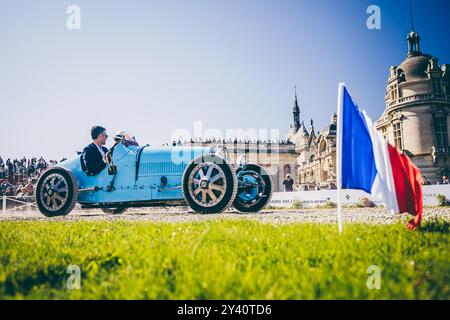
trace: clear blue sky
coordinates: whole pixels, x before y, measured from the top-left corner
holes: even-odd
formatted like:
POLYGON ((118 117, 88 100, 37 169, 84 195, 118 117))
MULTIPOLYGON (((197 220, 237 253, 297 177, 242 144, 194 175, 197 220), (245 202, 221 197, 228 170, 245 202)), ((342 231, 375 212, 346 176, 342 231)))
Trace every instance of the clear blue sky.
MULTIPOLYGON (((103 124, 110 133, 119 129, 126 129, 134 133, 140 142, 156 145, 169 141, 173 131, 179 128, 192 129, 194 120, 202 120, 204 128, 279 129, 284 137, 292 120, 291 114, 294 83, 298 86, 301 116, 308 124, 312 117, 318 130, 325 126, 336 107, 338 81, 345 81, 357 102, 375 119, 383 112, 385 89, 389 65, 399 65, 406 55, 406 35, 409 30, 409 0, 387 1, 344 0, 340 1, 236 0, 173 1, 102 1, 98 0, 42 1, 0 0, 0 91, 1 129, 0 156, 43 156, 56 159, 72 155, 90 141, 89 130, 93 124, 103 124), (81 30, 71 31, 66 28, 66 7, 76 3, 81 9, 81 30), (366 29, 367 7, 372 4, 381 6, 382 30, 366 29)), ((416 30, 421 33, 423 51, 439 57, 441 63, 450 63, 449 0, 414 0, 416 30)))

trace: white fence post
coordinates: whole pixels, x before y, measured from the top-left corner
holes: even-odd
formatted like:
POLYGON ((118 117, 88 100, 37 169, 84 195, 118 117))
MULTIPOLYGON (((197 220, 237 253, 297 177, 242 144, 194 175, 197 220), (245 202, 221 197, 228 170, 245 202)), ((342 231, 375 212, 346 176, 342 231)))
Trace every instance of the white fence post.
POLYGON ((3 195, 2 211, 5 215, 6 213, 6 203, 7 199, 6 195, 3 195))

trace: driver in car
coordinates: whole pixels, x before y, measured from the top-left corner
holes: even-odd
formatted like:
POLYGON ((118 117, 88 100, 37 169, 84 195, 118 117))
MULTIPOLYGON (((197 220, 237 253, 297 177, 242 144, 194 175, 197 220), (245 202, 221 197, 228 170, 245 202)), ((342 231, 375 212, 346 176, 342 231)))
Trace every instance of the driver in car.
POLYGON ((137 142, 135 137, 130 133, 124 130, 118 130, 114 136, 114 140, 116 143, 121 142, 127 147, 132 146, 139 146, 139 144, 137 142))
POLYGON ((93 141, 92 143, 85 147, 82 153, 82 159, 84 166, 83 170, 85 171, 87 175, 92 176, 96 175, 102 171, 106 166, 106 154, 108 150, 105 146, 108 136, 104 127, 98 126, 94 126, 91 130, 91 137, 93 141))

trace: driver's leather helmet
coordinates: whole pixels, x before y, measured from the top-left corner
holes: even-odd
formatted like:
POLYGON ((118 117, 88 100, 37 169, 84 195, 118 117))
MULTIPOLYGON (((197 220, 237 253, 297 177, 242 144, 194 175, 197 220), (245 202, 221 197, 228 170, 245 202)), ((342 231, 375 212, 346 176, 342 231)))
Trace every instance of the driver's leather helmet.
POLYGON ((115 142, 122 142, 125 146, 129 147, 127 146, 133 145, 138 146, 138 144, 133 136, 128 132, 124 130, 120 130, 115 133, 113 138, 115 142))
POLYGON ((124 130, 120 130, 115 133, 113 138, 115 142, 123 141, 125 138, 126 131, 124 130))

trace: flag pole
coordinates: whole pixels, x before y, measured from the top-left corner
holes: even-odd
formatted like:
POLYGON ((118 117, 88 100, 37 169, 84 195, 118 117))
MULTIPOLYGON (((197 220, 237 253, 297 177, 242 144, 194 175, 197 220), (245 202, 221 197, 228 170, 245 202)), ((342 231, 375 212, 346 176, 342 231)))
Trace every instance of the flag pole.
POLYGON ((345 83, 341 82, 339 85, 338 93, 337 112, 337 127, 336 132, 337 136, 336 147, 336 165, 337 199, 337 210, 338 228, 340 235, 343 231, 342 206, 341 196, 342 180, 342 151, 343 115, 343 97, 344 93, 345 83))

